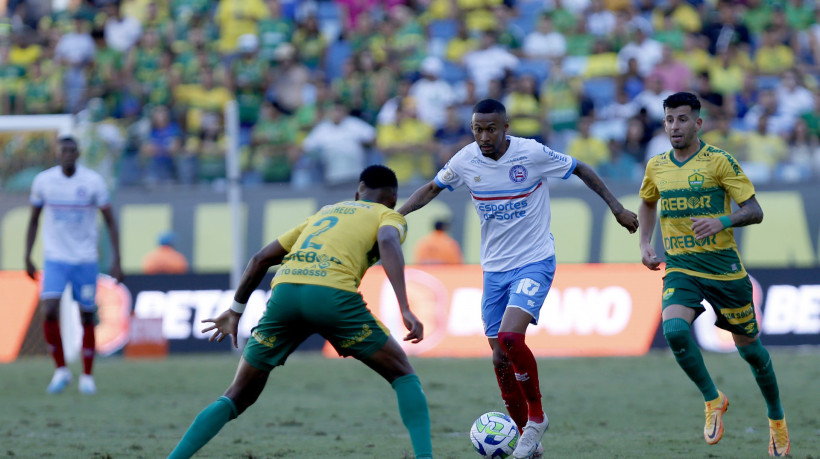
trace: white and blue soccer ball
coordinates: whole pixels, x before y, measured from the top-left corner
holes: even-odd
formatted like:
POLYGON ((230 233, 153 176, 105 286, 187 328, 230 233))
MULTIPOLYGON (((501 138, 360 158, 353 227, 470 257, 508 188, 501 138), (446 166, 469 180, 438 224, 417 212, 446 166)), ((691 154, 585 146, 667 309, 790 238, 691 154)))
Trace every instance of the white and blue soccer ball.
POLYGON ((519 431, 514 421, 506 414, 499 412, 488 412, 480 416, 473 424, 470 430, 470 437, 472 444, 476 451, 481 457, 488 458, 506 458, 511 456, 519 440, 519 431))

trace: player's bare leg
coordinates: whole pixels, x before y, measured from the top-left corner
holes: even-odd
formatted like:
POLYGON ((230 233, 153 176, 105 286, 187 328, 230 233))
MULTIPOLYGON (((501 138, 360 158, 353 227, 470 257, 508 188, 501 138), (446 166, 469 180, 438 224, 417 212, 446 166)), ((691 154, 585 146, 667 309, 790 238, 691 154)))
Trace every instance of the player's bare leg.
POLYGON ((541 439, 549 425, 549 421, 543 409, 539 384, 537 364, 531 351, 525 342, 525 332, 533 316, 529 313, 517 307, 507 307, 499 329, 498 342, 512 364, 516 378, 527 402, 528 420, 524 426, 520 440, 513 454, 514 458, 530 458, 538 453, 541 439))
POLYGON ((389 382, 397 394, 400 416, 410 435, 416 459, 427 458, 433 458, 432 449, 430 419, 426 397, 422 390, 420 382, 404 351, 393 337, 389 336, 384 346, 368 357, 360 360, 389 382))

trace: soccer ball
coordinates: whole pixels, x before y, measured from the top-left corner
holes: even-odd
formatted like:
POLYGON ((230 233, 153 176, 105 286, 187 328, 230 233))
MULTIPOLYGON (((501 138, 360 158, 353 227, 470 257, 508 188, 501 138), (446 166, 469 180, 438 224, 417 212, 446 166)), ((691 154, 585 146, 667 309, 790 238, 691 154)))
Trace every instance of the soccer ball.
POLYGON ((481 457, 488 458, 506 458, 511 456, 519 440, 519 431, 514 421, 506 414, 499 412, 489 412, 480 416, 473 424, 470 430, 470 438, 476 451, 481 457))

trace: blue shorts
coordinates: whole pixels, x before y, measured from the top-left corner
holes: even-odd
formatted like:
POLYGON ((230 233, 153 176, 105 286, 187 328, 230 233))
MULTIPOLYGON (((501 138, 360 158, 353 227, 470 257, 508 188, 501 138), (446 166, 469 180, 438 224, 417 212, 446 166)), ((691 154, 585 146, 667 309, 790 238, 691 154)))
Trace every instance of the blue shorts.
POLYGON ((556 268, 555 256, 551 256, 543 261, 537 262, 506 272, 484 272, 483 279, 482 317, 486 334, 487 338, 497 338, 502 318, 507 307, 514 307, 522 309, 533 316, 532 324, 537 324, 541 308, 545 300, 553 280, 556 268))
POLYGON ((92 263, 74 264, 45 260, 43 272, 43 283, 41 295, 41 299, 48 299, 61 298, 68 282, 72 283, 72 295, 74 299, 80 306, 82 312, 93 312, 95 308, 95 302, 98 267, 96 262, 92 263))

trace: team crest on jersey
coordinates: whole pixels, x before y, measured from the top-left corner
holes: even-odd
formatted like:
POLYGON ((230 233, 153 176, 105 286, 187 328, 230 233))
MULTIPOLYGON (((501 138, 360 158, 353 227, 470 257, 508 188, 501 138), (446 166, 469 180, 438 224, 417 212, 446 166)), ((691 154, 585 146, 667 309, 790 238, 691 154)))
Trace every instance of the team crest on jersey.
POLYGON ((479 182, 481 181, 481 177, 479 176, 475 176, 474 179, 475 182, 479 182))
POLYGON ((698 173, 694 173, 688 177, 688 182, 691 188, 695 190, 699 190, 703 186, 704 180, 704 176, 698 173))
POLYGON ((76 191, 76 192, 78 198, 82 198, 86 197, 87 193, 86 189, 83 187, 78 187, 76 191))
POLYGON ((453 180, 454 176, 454 174, 452 170, 448 168, 446 168, 442 176, 442 180, 445 181, 449 181, 453 180))
POLYGON ((527 169, 521 165, 515 165, 510 169, 509 176, 513 182, 518 183, 525 181, 528 175, 527 169))

